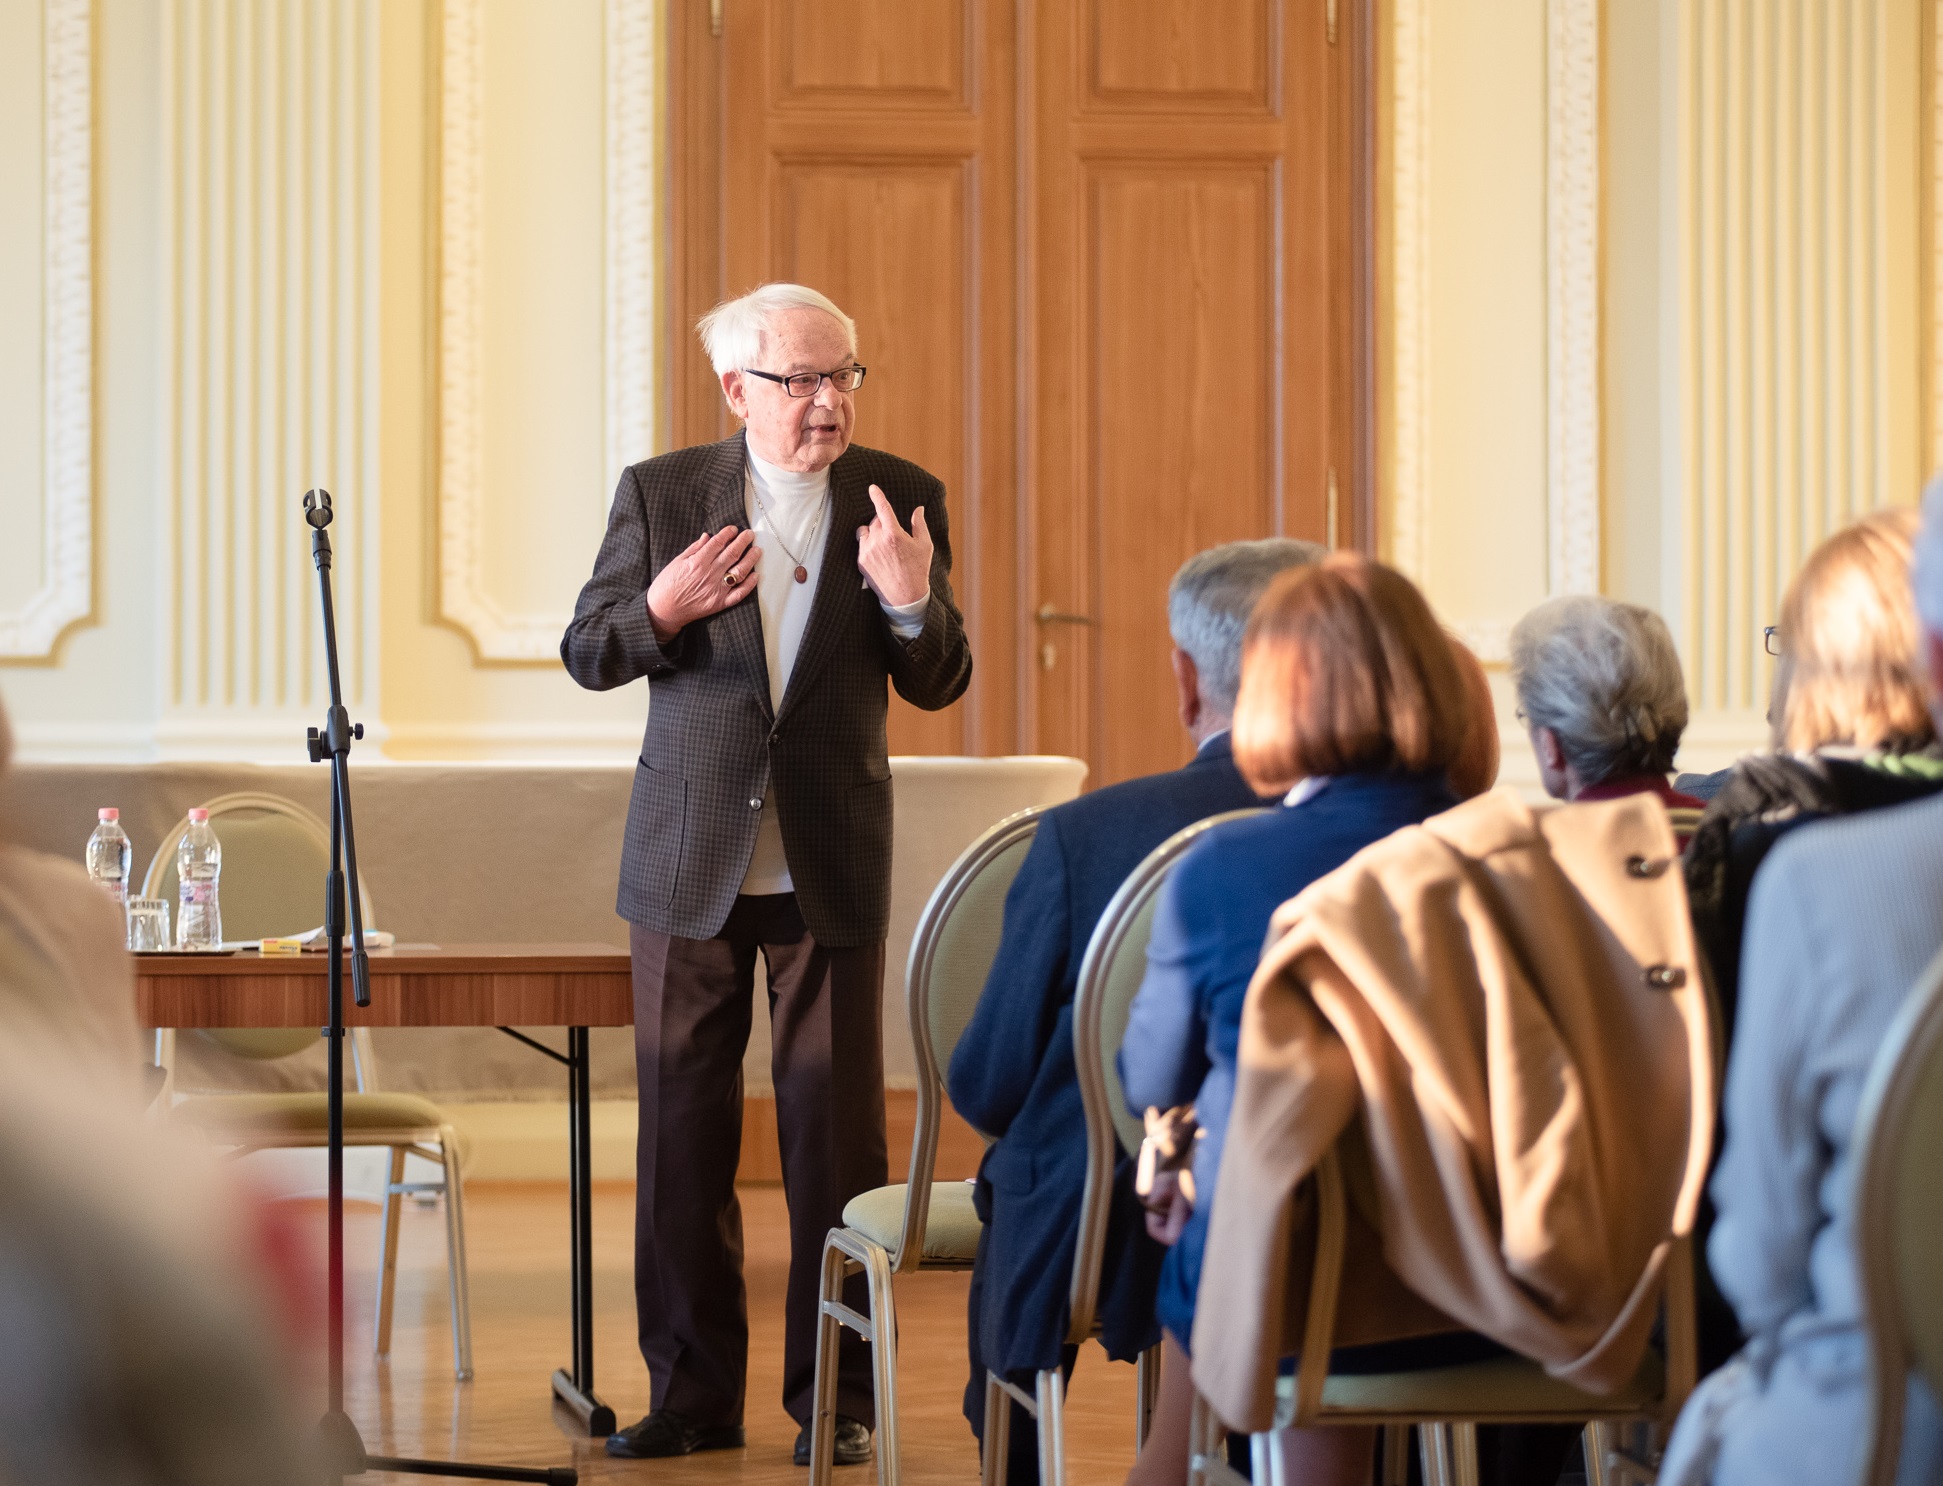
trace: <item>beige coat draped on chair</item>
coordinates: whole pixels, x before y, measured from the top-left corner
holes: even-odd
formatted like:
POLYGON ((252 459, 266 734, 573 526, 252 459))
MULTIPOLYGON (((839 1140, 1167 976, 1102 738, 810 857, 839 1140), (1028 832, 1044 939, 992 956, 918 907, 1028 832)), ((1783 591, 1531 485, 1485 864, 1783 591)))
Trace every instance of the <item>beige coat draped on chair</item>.
POLYGON ((1352 1203, 1380 1235, 1381 1259, 1351 1242, 1336 1341, 1373 1339, 1357 1297, 1382 1294, 1382 1269, 1434 1308, 1595 1394, 1620 1388, 1638 1367, 1654 1321, 1670 1239, 1690 1230, 1711 1149, 1714 1083, 1709 1017, 1672 830, 1653 796, 1536 810, 1500 790, 1374 844, 1278 911, 1242 1016, 1237 1090, 1217 1189, 1192 1338, 1194 1382, 1233 1427, 1265 1429, 1273 1418, 1275 1359, 1296 1352, 1308 1293, 1305 1178, 1340 1136, 1352 1203))

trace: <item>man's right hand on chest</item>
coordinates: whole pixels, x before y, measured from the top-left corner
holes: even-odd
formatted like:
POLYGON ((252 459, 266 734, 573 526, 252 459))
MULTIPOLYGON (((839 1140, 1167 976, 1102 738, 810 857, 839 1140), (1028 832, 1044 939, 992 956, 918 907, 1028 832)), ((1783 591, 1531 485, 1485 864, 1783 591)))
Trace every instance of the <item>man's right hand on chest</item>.
POLYGON ((658 642, 665 646, 688 624, 709 616, 746 599, 754 590, 756 569, 761 553, 754 543, 754 533, 731 525, 712 535, 704 533, 659 571, 646 593, 646 608, 658 642))

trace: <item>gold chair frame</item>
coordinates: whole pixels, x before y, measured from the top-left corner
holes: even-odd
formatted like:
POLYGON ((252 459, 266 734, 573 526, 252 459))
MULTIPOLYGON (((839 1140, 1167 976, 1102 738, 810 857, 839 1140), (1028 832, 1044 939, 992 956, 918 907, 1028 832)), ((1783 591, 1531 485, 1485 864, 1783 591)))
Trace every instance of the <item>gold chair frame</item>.
MULTIPOLYGON (((1138 1152, 1145 1130, 1129 1113, 1112 1056, 1124 1033, 1132 1000, 1114 1001, 1112 992, 1125 981, 1114 973, 1125 955, 1145 955, 1150 912, 1171 869, 1205 831, 1220 823, 1257 814, 1259 810, 1247 809, 1212 816, 1178 831, 1145 857, 1114 894, 1089 939, 1077 981, 1073 1026, 1074 1051, 1086 1120, 1087 1166, 1069 1295, 1068 1344, 1081 1345, 1097 1331, 1097 1303, 1118 1155, 1138 1152)), ((982 1486, 1005 1486, 1011 1416, 1005 1400, 1015 1401, 1038 1421, 1041 1486, 1066 1486, 1062 1374, 1057 1368, 1038 1371, 1031 1394, 993 1371, 987 1373, 982 1486)), ((1138 1363, 1135 1452, 1143 1448, 1158 1389, 1159 1348, 1145 1351, 1138 1363)))
MULTIPOLYGON (((1338 1300, 1346 1229, 1347 1202, 1339 1158, 1332 1148, 1316 1167, 1317 1244, 1297 1377, 1278 1379, 1275 1430, 1329 1424, 1382 1426, 1384 1486, 1400 1486, 1406 1478, 1405 1434, 1417 1425, 1425 1486, 1479 1486, 1476 1428, 1479 1424, 1584 1423, 1587 1486, 1652 1486, 1657 1474, 1645 1453, 1621 1448, 1620 1427, 1637 1423, 1668 1431, 1698 1380, 1698 1345, 1692 1234, 1672 1236, 1663 1278, 1664 1358, 1649 1351, 1632 1383, 1611 1398, 1587 1393, 1551 1378, 1538 1363, 1514 1357, 1384 1377, 1394 1399, 1381 1406, 1354 1406, 1340 1401, 1363 1380, 1331 1378, 1328 1368, 1338 1300), (1479 1404, 1478 1392, 1495 1395, 1495 1402, 1479 1404)), ((1221 1454, 1227 1431, 1197 1390, 1190 1427, 1190 1486, 1248 1486, 1221 1454)), ((1715 1074, 1705 1087, 1695 1081, 1693 1119, 1712 1118, 1705 1104, 1720 1081, 1719 1007, 1703 974, 1703 1025, 1698 1029, 1708 1040, 1715 1074)), ((1250 1438, 1255 1486, 1288 1486, 1267 1433, 1250 1438)))
POLYGON ((1943 1219, 1943 1180, 1937 1175, 1937 1137, 1943 1134, 1943 957, 1941 953, 1924 971, 1878 1049, 1867 1080, 1855 1128, 1856 1174, 1853 1189, 1855 1247, 1871 1362, 1871 1427, 1863 1486, 1894 1486, 1900 1463, 1908 1375, 1914 1367, 1943 1396, 1943 1287, 1933 1279, 1911 1285, 1909 1275, 1937 1269, 1935 1235, 1943 1219))
POLYGON ((906 1008, 917 1063, 916 1118, 899 1235, 895 1249, 887 1249, 852 1226, 831 1228, 824 1247, 820 1280, 815 1397, 811 1431, 810 1486, 828 1486, 833 1473, 838 1350, 841 1327, 849 1327, 871 1344, 877 1424, 875 1451, 879 1486, 895 1486, 901 1477, 897 1425, 895 1303, 892 1276, 919 1270, 970 1270, 972 1259, 926 1257, 924 1251, 942 1112, 946 1102, 939 1053, 931 1022, 931 983, 946 928, 975 881, 1009 859, 1014 874, 1036 829, 1041 807, 1032 807, 1000 820, 969 845, 938 882, 920 914, 907 961, 906 1008), (867 1278, 869 1315, 862 1315, 842 1301, 844 1280, 861 1270, 867 1278))
MULTIPOLYGON (((383 1147, 391 1152, 381 1220, 381 1270, 374 1316, 374 1355, 389 1355, 394 1309, 402 1198, 420 1193, 445 1195, 449 1290, 455 1379, 466 1382, 473 1374, 460 1149, 453 1126, 441 1123, 346 1129, 346 1147, 383 1147), (442 1181, 409 1183, 404 1180, 405 1158, 412 1153, 441 1167, 442 1181)), ((251 812, 275 815, 299 827, 328 855, 331 845, 329 827, 311 811, 282 796, 248 791, 220 795, 206 803, 212 822, 227 814, 251 812)), ((205 1132, 228 1147, 232 1159, 265 1149, 313 1149, 325 1144, 321 1132, 270 1130, 205 1132)), ((375 1092, 376 1064, 368 1027, 348 1028, 355 1090, 346 1095, 347 1104, 375 1092)), ((144 876, 143 895, 156 896, 189 822, 186 814, 160 842, 144 876)), ((166 1112, 174 1103, 175 1028, 157 1028, 154 1056, 165 1077, 156 1107, 166 1112)), ((360 877, 359 892, 366 927, 376 923, 369 889, 360 877)), ((307 1045, 315 1035, 307 1030, 295 1030, 287 1056, 307 1045)), ((236 1048, 218 1029, 210 1029, 213 1040, 246 1058, 263 1055, 236 1048)))

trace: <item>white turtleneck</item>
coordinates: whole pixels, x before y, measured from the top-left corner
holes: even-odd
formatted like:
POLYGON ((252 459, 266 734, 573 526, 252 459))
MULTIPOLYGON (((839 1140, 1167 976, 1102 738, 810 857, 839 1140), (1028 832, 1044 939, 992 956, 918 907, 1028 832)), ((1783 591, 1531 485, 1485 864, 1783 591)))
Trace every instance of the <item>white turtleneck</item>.
MULTIPOLYGON (((772 712, 779 708, 811 613, 829 533, 831 479, 828 468, 811 474, 796 473, 771 464, 749 449, 744 508, 762 558, 758 564, 756 602, 760 612, 772 712), (799 562, 806 572, 806 582, 796 583, 794 574, 799 562)), ((773 786, 764 796, 758 836, 740 892, 744 894, 773 894, 793 891, 775 808, 773 786)), ((929 594, 910 604, 896 607, 879 601, 892 632, 906 642, 921 634, 929 594)))

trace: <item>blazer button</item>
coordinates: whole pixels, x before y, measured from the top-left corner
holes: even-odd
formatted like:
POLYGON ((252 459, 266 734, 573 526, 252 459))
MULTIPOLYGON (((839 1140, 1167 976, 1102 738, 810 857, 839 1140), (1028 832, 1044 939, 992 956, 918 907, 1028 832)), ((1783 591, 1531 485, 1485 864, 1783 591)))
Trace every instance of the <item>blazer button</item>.
POLYGON ((751 809, 760 810, 763 801, 759 798, 750 798, 749 805, 751 809))

